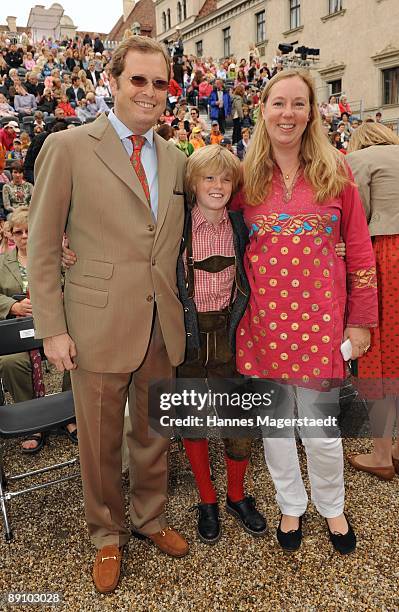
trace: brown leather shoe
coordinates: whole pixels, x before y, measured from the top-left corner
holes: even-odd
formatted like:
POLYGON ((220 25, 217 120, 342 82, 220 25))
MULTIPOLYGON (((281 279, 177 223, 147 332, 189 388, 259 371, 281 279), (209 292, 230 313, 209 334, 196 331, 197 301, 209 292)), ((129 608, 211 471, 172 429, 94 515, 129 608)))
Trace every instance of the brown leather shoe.
POLYGON ((97 553, 93 569, 93 581, 98 592, 103 593, 109 593, 115 590, 119 581, 122 556, 123 548, 119 548, 115 545, 108 545, 97 551, 97 553))
POLYGON ((392 460, 393 464, 396 474, 398 474, 399 476, 399 459, 392 457, 392 460))
POLYGON ((349 455, 347 458, 349 463, 357 470, 362 471, 376 475, 379 478, 386 481, 389 481, 393 479, 395 475, 395 470, 393 466, 382 467, 378 467, 366 466, 360 463, 355 459, 360 455, 349 455))
POLYGON ((163 552, 174 557, 183 557, 188 553, 189 547, 185 539, 177 531, 170 527, 166 527, 166 528, 157 533, 146 536, 163 552))

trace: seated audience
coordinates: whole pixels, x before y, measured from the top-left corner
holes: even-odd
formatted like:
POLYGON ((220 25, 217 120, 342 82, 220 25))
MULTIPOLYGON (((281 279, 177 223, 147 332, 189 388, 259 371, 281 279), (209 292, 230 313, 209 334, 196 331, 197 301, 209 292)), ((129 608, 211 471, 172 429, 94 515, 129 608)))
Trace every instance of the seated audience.
POLYGON ((220 131, 219 124, 217 121, 212 121, 211 126, 211 130, 209 134, 206 139, 206 144, 220 144, 221 140, 223 139, 223 135, 220 131))
POLYGON ((31 200, 33 188, 33 185, 24 179, 23 170, 23 164, 19 161, 14 161, 11 166, 12 180, 4 185, 2 193, 3 197, 3 205, 6 212, 11 214, 17 208, 21 206, 28 206, 31 200))
POLYGON ((237 154, 238 158, 242 161, 245 157, 250 140, 250 132, 249 128, 243 128, 242 131, 242 138, 237 144, 237 154))
POLYGON ((10 104, 8 103, 6 98, 3 93, 0 93, 0 117, 6 117, 17 116, 18 114, 10 104))
POLYGON ((188 141, 187 134, 187 133, 184 129, 179 129, 177 133, 177 141, 176 145, 178 149, 179 149, 188 157, 195 151, 194 147, 192 143, 188 141))
POLYGON ((60 108, 64 110, 64 115, 65 117, 72 116, 76 116, 76 114, 75 110, 70 104, 68 100, 68 96, 65 94, 63 94, 59 103, 58 104, 57 108, 60 108))
POLYGON ((16 89, 16 94, 14 97, 14 106, 15 110, 19 115, 21 119, 25 116, 32 115, 35 110, 36 110, 37 106, 36 100, 34 95, 27 92, 27 91, 22 85, 18 85, 15 89, 16 89))
POLYGON ((22 150, 22 144, 20 139, 16 138, 13 142, 13 148, 12 150, 8 152, 7 158, 8 160, 19 161, 17 160, 22 161, 24 157, 22 150))
MULTIPOLYGON (((199 127, 194 127, 191 133, 190 142, 194 149, 195 150, 196 150, 202 147, 206 146, 206 144, 203 139, 201 133, 201 128, 199 127)), ((180 129, 179 132, 181 131, 180 129)))
POLYGON ((38 109, 42 112, 44 116, 53 114, 55 109, 57 105, 57 101, 53 95, 51 89, 45 88, 42 96, 40 97, 38 105, 38 109))
POLYGON ((0 143, 7 151, 11 151, 13 147, 13 141, 20 133, 18 122, 14 121, 9 121, 4 127, 0 129, 0 143))
POLYGON ((68 96, 68 100, 76 105, 77 101, 81 100, 81 99, 86 97, 85 90, 81 86, 81 81, 79 77, 75 75, 71 78, 72 85, 66 89, 66 95, 68 96))
POLYGON ((199 113, 199 109, 196 107, 191 107, 190 110, 190 119, 189 123, 191 131, 193 127, 200 127, 202 132, 203 137, 207 134, 208 130, 206 123, 200 116, 199 113))
MULTIPOLYGON (((15 242, 15 248, 5 253, 0 260, 0 318, 32 316, 32 308, 28 295, 19 301, 12 296, 27 294, 28 286, 27 275, 28 207, 20 207, 14 211, 9 220, 9 230, 15 242)), ((40 354, 38 350, 0 357, 0 375, 5 381, 6 386, 15 402, 20 402, 43 396, 45 392, 41 370, 40 354)), ((34 454, 43 448, 45 441, 45 433, 37 432, 26 437, 22 443, 22 452, 34 454)), ((70 431, 68 435, 76 431, 76 424, 67 425, 70 431)), ((77 442, 77 433, 73 434, 77 442)))

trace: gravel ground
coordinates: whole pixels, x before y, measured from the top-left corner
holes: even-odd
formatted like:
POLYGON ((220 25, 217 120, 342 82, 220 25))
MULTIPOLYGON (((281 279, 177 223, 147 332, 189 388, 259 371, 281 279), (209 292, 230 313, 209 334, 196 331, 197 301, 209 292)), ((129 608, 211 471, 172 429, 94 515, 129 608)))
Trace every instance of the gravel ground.
MULTIPOLYGON (((57 591, 64 600, 56 609, 75 612, 120 611, 230 611, 389 611, 399 610, 399 476, 390 482, 383 482, 369 475, 355 471, 346 463, 347 512, 358 536, 358 547, 355 554, 343 558, 332 550, 324 521, 310 504, 303 526, 304 540, 300 551, 290 555, 281 550, 274 536, 279 514, 270 477, 265 467, 261 443, 256 442, 247 479, 247 491, 255 495, 259 509, 267 516, 271 532, 266 537, 256 540, 238 527, 233 518, 221 508, 223 535, 218 544, 212 547, 203 544, 196 538, 196 514, 188 509, 198 501, 188 463, 176 444, 171 447, 170 501, 168 507, 169 522, 182 532, 190 543, 190 554, 181 560, 164 556, 151 544, 132 538, 124 554, 122 577, 118 589, 112 595, 100 595, 95 590, 90 576, 95 553, 87 535, 84 519, 81 485, 79 479, 12 499, 10 514, 15 537, 10 545, 0 539, 0 594, 10 591, 36 592, 57 591)), ((5 443, 6 464, 13 473, 74 457, 78 451, 65 436, 53 434, 38 457, 22 456, 15 441, 5 443)), ((220 502, 225 496, 223 448, 216 442, 210 447, 220 502)), ((366 440, 345 440, 345 452, 366 451, 371 444, 366 440)), ((60 377, 54 372, 46 376, 47 390, 60 390, 60 377)), ((44 606, 8 606, 0 601, 0 610, 47 610, 44 606)), ((128 484, 126 477, 124 481, 126 496, 128 484)))

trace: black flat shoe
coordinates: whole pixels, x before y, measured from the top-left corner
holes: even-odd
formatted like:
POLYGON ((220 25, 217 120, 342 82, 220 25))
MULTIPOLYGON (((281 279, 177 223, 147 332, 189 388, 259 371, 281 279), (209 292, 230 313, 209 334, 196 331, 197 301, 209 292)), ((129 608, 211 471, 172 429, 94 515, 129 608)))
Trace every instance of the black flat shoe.
POLYGON ((340 553, 344 555, 349 554, 355 551, 357 542, 355 534, 352 527, 349 522, 345 514, 348 525, 348 530, 346 534, 342 534, 335 532, 331 532, 328 523, 326 519, 330 540, 333 545, 335 550, 340 553))
POLYGON ((292 530, 288 532, 283 532, 281 529, 282 516, 281 514, 279 525, 277 529, 277 539, 281 547, 286 551, 293 552, 299 549, 301 545, 302 539, 302 516, 298 517, 299 519, 299 526, 296 530, 292 530))
POLYGON ((226 511, 238 519, 245 531, 255 536, 262 536, 266 534, 268 530, 266 521, 262 514, 256 509, 254 496, 247 496, 237 502, 232 502, 227 496, 226 511))
POLYGON ((46 437, 45 433, 37 433, 29 435, 28 435, 23 438, 23 442, 28 441, 35 441, 38 445, 33 448, 28 449, 21 446, 21 449, 23 453, 28 454, 33 454, 37 453, 42 450, 44 446, 46 441, 46 437))
POLYGON ((72 443, 77 444, 78 444, 78 433, 77 428, 74 430, 72 432, 67 429, 67 426, 63 426, 62 429, 64 433, 65 433, 72 443))
POLYGON ((197 532, 201 541, 208 544, 214 544, 218 542, 221 536, 221 530, 219 518, 219 509, 217 503, 205 504, 201 503, 192 507, 190 511, 197 509, 198 511, 198 519, 197 532))

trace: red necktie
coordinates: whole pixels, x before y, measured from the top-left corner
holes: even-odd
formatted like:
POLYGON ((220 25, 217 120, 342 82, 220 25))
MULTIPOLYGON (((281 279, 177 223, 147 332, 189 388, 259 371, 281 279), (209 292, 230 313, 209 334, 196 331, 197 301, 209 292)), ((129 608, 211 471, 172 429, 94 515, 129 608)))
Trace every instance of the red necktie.
POLYGON ((144 144, 145 140, 144 136, 136 135, 131 135, 129 138, 133 145, 133 152, 130 158, 130 161, 143 188, 146 198, 150 206, 150 192, 144 168, 141 161, 141 151, 144 144))

